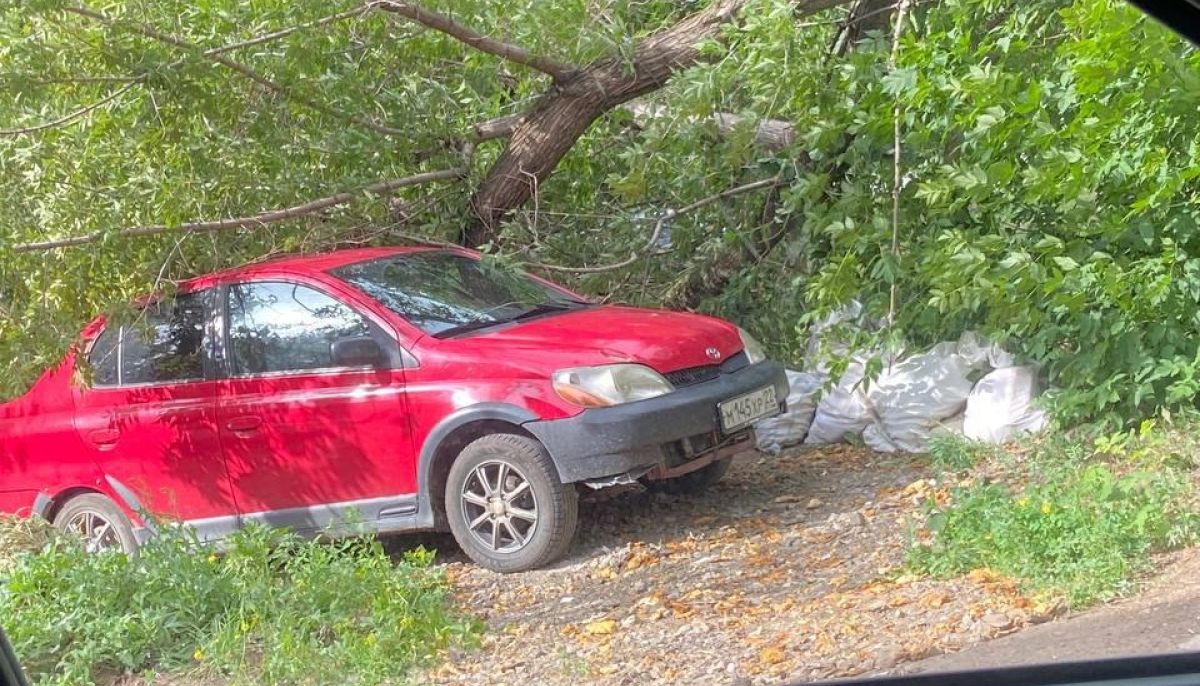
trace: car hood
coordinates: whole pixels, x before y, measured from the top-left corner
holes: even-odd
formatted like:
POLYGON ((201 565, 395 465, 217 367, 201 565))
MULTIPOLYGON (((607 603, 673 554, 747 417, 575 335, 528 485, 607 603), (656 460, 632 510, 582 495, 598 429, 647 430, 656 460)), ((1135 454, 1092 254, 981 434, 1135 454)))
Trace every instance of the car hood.
POLYGON ((741 351, 743 346, 736 326, 726 321, 703 315, 620 306, 594 306, 583 309, 551 314, 451 340, 470 346, 480 353, 503 354, 504 350, 518 348, 524 351, 541 351, 546 362, 558 366, 565 364, 588 365, 621 362, 638 362, 664 373, 691 367, 718 364, 741 351))

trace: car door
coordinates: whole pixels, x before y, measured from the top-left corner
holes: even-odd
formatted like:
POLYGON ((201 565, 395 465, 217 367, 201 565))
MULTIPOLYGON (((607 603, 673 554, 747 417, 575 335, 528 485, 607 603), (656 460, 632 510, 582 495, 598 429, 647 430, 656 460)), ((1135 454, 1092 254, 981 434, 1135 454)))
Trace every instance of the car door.
POLYGON ((160 300, 144 307, 129 325, 106 327, 88 350, 93 374, 89 385, 77 389, 75 427, 113 490, 132 507, 169 519, 210 522, 215 529, 201 532, 216 537, 226 532, 237 516, 220 444, 216 416, 217 384, 211 358, 212 324, 212 291, 202 290, 160 300))
POLYGON ((220 383, 218 410, 222 442, 238 507, 244 518, 297 529, 322 528, 348 517, 361 517, 365 523, 411 516, 416 511, 414 454, 405 402, 401 356, 394 336, 379 323, 314 284, 278 280, 235 283, 226 288, 225 361, 229 377, 220 383), (386 358, 379 364, 344 365, 334 361, 333 346, 337 341, 373 340, 386 358))

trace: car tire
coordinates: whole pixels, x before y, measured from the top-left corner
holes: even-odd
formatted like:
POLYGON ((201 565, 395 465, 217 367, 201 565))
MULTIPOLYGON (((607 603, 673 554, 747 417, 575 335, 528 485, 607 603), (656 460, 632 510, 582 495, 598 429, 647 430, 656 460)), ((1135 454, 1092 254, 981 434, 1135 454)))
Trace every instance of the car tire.
POLYGON ((65 534, 80 539, 88 552, 120 551, 128 555, 135 555, 140 548, 130 519, 112 500, 100 494, 91 493, 73 497, 66 502, 53 518, 53 525, 65 534))
POLYGON ((722 479, 728 471, 732 461, 731 456, 715 461, 704 467, 692 472, 673 478, 655 480, 643 478, 641 481, 644 487, 651 492, 664 493, 675 495, 692 495, 701 493, 722 479))
POLYGON ((541 567, 558 559, 566 553, 574 536, 578 519, 578 495, 573 485, 561 483, 552 460, 542 445, 530 437, 513 434, 492 434, 475 440, 463 449, 451 467, 445 492, 446 514, 452 533, 466 554, 479 565, 500 573, 525 571, 541 567))

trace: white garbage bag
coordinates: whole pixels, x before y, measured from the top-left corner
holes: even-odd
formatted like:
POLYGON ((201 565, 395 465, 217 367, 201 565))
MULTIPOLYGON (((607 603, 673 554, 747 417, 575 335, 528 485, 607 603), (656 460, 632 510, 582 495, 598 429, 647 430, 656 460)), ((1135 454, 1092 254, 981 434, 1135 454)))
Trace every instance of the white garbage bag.
POLYGON ((900 448, 889 438, 878 423, 872 423, 863 430, 862 437, 864 444, 871 449, 879 452, 890 453, 900 452, 900 448))
POLYGON ((787 397, 787 409, 784 414, 758 422, 755 427, 757 449, 777 456, 784 447, 800 444, 807 435, 816 411, 816 395, 827 379, 825 375, 789 370, 785 370, 791 388, 787 397))
POLYGON ((962 347, 967 354, 960 354, 960 342, 946 342, 935 345, 932 349, 885 368, 868 392, 868 400, 877 418, 878 428, 872 431, 873 439, 881 433, 896 449, 908 452, 924 452, 932 432, 946 420, 963 411, 974 384, 972 374, 983 371, 987 358, 986 352, 971 339, 962 347))
POLYGON ((982 361, 992 368, 1000 368, 1015 366, 1015 356, 1003 349, 1000 345, 989 340, 972 331, 967 331, 962 334, 958 342, 957 352, 965 358, 972 362, 982 361))
MULTIPOLYGON (((880 423, 873 423, 864 430, 862 436, 864 443, 873 450, 880 452, 893 453, 903 451, 884 431, 880 423)), ((963 435, 964 414, 960 413, 951 417, 937 422, 929 431, 929 435, 926 441, 926 449, 928 446, 928 439, 941 434, 963 435)))
POLYGON ((860 385, 865 371, 865 360, 855 358, 849 365, 835 387, 829 390, 821 397, 804 443, 808 445, 815 445, 844 442, 847 434, 858 435, 872 422, 873 414, 867 396, 860 385))
POLYGON ((879 328, 883 323, 865 315, 862 304, 856 300, 851 300, 848 304, 830 314, 810 327, 804 362, 804 370, 827 375, 830 367, 829 358, 844 357, 853 354, 850 338, 839 334, 846 334, 846 329, 853 330, 871 331, 879 328), (840 327, 844 327, 841 332, 836 330, 840 327))
POLYGON ((967 399, 963 430, 966 438, 1000 444, 1019 432, 1037 432, 1044 428, 1047 422, 1046 414, 1032 405, 1038 393, 1038 379, 1037 368, 1033 366, 1016 366, 997 369, 987 374, 977 383, 967 399))

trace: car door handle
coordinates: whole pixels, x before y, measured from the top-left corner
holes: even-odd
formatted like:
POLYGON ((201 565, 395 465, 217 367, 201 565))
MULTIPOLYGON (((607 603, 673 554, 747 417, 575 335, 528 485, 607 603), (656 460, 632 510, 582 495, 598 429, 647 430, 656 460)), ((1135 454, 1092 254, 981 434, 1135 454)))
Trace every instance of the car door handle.
POLYGON ((88 433, 88 439, 93 443, 102 449, 110 448, 116 443, 119 437, 119 432, 114 428, 94 430, 88 433))
POLYGON ((230 431, 236 433, 246 433, 253 432, 261 426, 262 422, 261 417, 252 415, 246 415, 230 419, 226 424, 226 428, 230 431))

